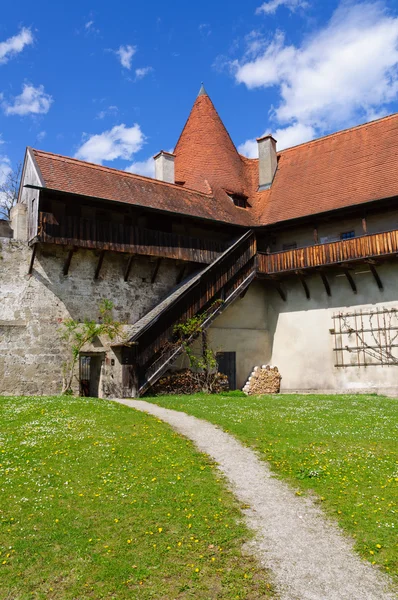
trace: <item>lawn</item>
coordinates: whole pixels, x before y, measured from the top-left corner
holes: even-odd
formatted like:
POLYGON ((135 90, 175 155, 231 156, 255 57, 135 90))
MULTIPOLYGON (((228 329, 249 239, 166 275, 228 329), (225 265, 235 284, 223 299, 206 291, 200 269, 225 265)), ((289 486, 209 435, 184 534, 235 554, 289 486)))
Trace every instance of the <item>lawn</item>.
POLYGON ((340 526, 355 539, 355 549, 365 558, 394 576, 398 577, 398 522, 397 515, 398 493, 398 400, 370 395, 317 396, 313 395, 283 395, 248 397, 232 393, 228 395, 165 396, 147 399, 165 407, 181 410, 219 425, 236 436, 245 444, 257 450, 262 458, 269 462, 274 472, 290 482, 298 495, 315 492, 315 498, 340 526))
POLYGON ((20 398, 0 398, 0 598, 9 600, 130 598, 183 599, 189 598, 212 599, 234 598, 257 599, 273 595, 265 573, 253 559, 242 552, 242 546, 250 535, 240 520, 239 507, 208 458, 194 450, 192 445, 158 420, 120 405, 96 399, 48 397, 20 398))

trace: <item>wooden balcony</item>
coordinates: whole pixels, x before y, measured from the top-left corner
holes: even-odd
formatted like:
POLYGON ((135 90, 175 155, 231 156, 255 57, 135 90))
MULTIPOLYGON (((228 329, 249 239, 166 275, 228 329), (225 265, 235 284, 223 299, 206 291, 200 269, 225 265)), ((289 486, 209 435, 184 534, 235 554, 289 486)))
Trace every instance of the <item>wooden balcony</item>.
POLYGON ((339 241, 268 254, 258 253, 258 274, 270 275, 294 272, 299 272, 303 270, 362 261, 368 259, 375 259, 398 254, 398 230, 367 235, 339 241))
POLYGON ((39 212, 39 220, 37 242, 51 243, 82 248, 94 249, 168 258, 205 264, 209 264, 213 261, 228 247, 222 242, 169 233, 109 222, 98 221, 70 216, 65 217, 59 224, 51 213, 39 212))

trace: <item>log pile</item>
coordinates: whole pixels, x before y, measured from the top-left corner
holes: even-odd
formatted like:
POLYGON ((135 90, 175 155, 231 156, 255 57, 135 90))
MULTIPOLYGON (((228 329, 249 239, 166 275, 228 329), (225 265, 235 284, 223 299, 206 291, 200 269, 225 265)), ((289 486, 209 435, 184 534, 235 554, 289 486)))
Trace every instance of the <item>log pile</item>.
MULTIPOLYGON (((200 373, 193 373, 189 368, 177 371, 169 371, 162 377, 158 381, 151 390, 151 394, 160 395, 164 395, 171 394, 176 395, 197 393, 203 391, 205 384, 205 375, 200 373)), ((229 390, 229 384, 227 376, 217 372, 212 379, 212 393, 218 393, 229 390)))
POLYGON ((272 394, 279 393, 280 387, 281 376, 277 368, 269 365, 263 365, 262 367, 256 366, 252 372, 243 388, 243 392, 247 395, 253 395, 272 394))

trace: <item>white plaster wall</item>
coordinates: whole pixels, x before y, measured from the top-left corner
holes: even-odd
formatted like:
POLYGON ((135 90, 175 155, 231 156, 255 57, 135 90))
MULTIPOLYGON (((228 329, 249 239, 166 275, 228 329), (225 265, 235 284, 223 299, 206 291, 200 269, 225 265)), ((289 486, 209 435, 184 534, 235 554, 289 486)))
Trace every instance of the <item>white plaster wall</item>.
MULTIPOLYGON (((259 282, 253 282, 249 288, 245 296, 238 299, 223 312, 213 323, 208 332, 208 341, 211 348, 214 352, 236 352, 236 381, 238 389, 243 387, 254 366, 269 362, 271 354, 271 343, 267 319, 267 302, 265 286, 259 282)), ((188 366, 188 361, 179 358, 173 366, 174 370, 188 366)), ((201 340, 199 339, 192 345, 195 352, 200 353, 201 340)))
POLYGON ((380 276, 384 286, 384 291, 379 290, 370 272, 365 266, 356 268, 352 272, 358 291, 357 295, 353 293, 344 274, 336 270, 326 272, 331 286, 332 296, 328 297, 319 275, 314 274, 306 279, 311 293, 311 299, 307 300, 300 282, 294 278, 286 279, 282 285, 287 294, 287 301, 283 302, 278 293, 268 286, 268 321, 270 328, 270 335, 273 339, 271 363, 279 367, 282 377, 281 391, 301 391, 324 390, 354 392, 359 391, 398 391, 398 366, 377 366, 336 368, 333 349, 334 339, 329 330, 333 327, 333 313, 340 311, 346 312, 355 310, 398 307, 398 263, 390 262, 377 267, 380 276))

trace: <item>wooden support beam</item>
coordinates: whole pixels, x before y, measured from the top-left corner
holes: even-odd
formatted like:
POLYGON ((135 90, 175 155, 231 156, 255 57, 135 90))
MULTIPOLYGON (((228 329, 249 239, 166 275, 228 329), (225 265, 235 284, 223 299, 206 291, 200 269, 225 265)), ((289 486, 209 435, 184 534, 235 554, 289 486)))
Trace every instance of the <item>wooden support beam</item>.
POLYGON ((176 284, 179 284, 183 280, 186 268, 186 267, 185 263, 180 269, 178 275, 177 274, 176 284))
POLYGON ((310 298, 310 293, 309 288, 305 279, 302 275, 298 273, 299 280, 300 280, 302 285, 307 299, 309 300, 310 298))
POLYGON ((347 269, 343 269, 344 271, 344 273, 349 283, 354 294, 358 293, 357 292, 357 288, 354 280, 349 270, 347 269))
POLYGON ((239 295, 240 299, 243 299, 245 296, 250 286, 247 286, 244 290, 240 295, 240 297, 239 295))
POLYGON ((159 269, 162 259, 160 257, 158 260, 157 258, 156 264, 154 270, 152 274, 151 281, 152 285, 155 282, 159 269))
POLYGON ((366 233, 367 235, 367 221, 366 216, 365 214, 362 218, 362 229, 365 235, 366 233))
POLYGON ((287 297, 285 292, 278 281, 274 281, 273 283, 275 288, 278 292, 281 298, 285 303, 287 298, 287 297))
POLYGON ((379 290, 383 291, 383 285, 379 275, 374 264, 370 262, 369 263, 369 267, 376 282, 378 286, 379 290))
POLYGON ((316 244, 320 243, 319 242, 318 226, 314 226, 313 232, 314 242, 316 244))
POLYGON ((38 244, 37 243, 33 246, 31 258, 29 266, 28 273, 30 275, 32 275, 33 267, 37 249, 38 244))
POLYGON ((64 276, 68 275, 69 270, 73 254, 75 250, 74 249, 70 249, 72 250, 69 250, 66 258, 64 263, 62 271, 64 276))
POLYGON ((321 270, 320 275, 325 288, 326 292, 328 296, 331 296, 331 290, 329 282, 325 274, 321 270))
POLYGON ((132 265, 134 259, 134 255, 130 255, 128 259, 124 274, 124 281, 127 282, 128 280, 132 265))
POLYGON ((101 251, 97 265, 95 272, 94 278, 96 281, 99 277, 105 254, 105 251, 101 251))

